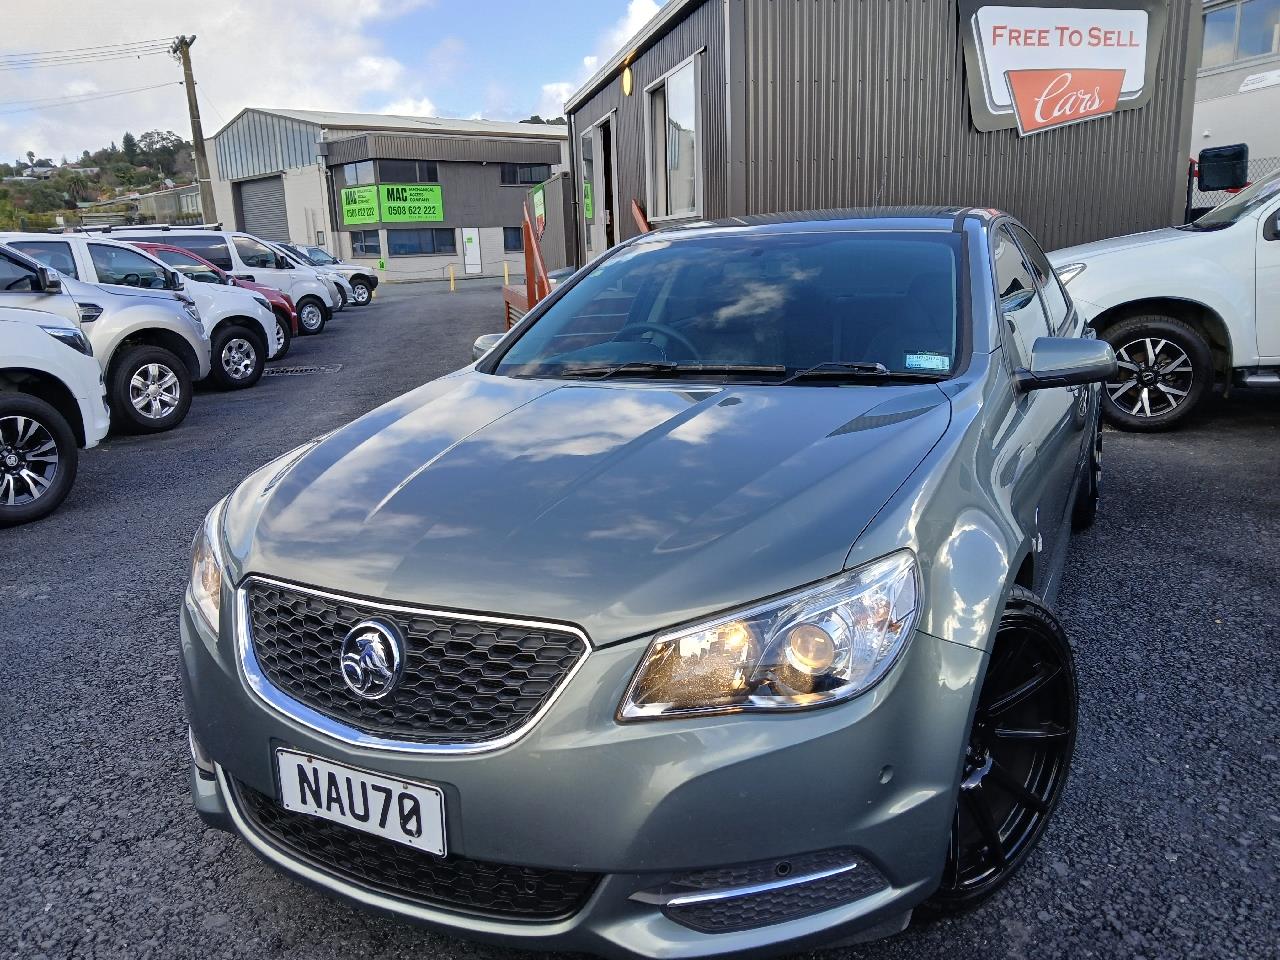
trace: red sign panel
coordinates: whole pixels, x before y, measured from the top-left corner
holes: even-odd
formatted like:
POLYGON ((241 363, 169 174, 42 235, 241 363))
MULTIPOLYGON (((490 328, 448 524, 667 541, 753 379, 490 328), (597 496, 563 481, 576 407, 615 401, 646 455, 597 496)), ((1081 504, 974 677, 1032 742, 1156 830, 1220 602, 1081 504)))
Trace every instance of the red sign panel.
POLYGON ((1012 97, 1019 130, 1024 135, 1110 114, 1116 111, 1126 73, 1125 69, 1028 69, 1006 71, 1005 75, 1012 97))

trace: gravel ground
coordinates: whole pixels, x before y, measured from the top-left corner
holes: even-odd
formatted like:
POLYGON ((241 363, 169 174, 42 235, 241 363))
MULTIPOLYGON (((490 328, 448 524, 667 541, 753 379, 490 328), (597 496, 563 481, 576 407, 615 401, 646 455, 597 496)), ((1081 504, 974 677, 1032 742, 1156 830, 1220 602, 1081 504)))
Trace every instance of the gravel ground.
MULTIPOLYGON (((465 361, 474 336, 499 328, 500 302, 495 287, 384 287, 374 305, 341 313, 320 338, 299 339, 285 365, 342 364, 338 372, 272 377, 247 393, 201 393, 182 429, 156 438, 113 438, 84 457, 73 496, 49 521, 0 533, 0 817, 1 955, 26 958, 187 957, 285 958, 432 957, 495 959, 502 953, 362 913, 273 873, 230 836, 204 829, 190 809, 186 787, 187 753, 176 657, 176 619, 191 536, 205 511, 250 469, 465 361)), ((1276 615, 1280 573, 1280 397, 1222 401, 1188 430, 1166 436, 1107 435, 1105 509, 1096 528, 1075 540, 1059 608, 1077 649, 1082 701, 1076 764, 1061 807, 1040 849, 997 901, 969 915, 913 929, 889 941, 839 951, 850 958, 1087 957, 1280 957, 1280 778, 1276 615)))

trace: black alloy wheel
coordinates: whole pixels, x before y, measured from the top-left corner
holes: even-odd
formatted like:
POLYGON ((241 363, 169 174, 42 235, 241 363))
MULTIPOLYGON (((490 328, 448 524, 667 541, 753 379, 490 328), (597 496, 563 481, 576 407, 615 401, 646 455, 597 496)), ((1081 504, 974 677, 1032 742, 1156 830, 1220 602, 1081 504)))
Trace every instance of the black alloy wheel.
POLYGON ((1068 775, 1075 742, 1077 710, 1076 674, 1072 652, 1060 625, 1034 594, 1016 586, 1000 622, 970 733, 941 886, 924 907, 927 912, 950 913, 975 907, 990 897, 1013 876, 1039 840, 1058 801, 1068 775))
POLYGON ((1214 382, 1213 355, 1203 337, 1191 326, 1174 318, 1154 315, 1130 318, 1106 330, 1103 336, 1116 353, 1118 374, 1104 385, 1103 413, 1108 421, 1120 429, 1148 432, 1170 429, 1192 413, 1214 382))
POLYGON ((57 508, 68 495, 76 475, 78 456, 76 438, 64 417, 52 406, 39 398, 22 393, 0 392, 0 527, 13 526, 42 518, 57 508))

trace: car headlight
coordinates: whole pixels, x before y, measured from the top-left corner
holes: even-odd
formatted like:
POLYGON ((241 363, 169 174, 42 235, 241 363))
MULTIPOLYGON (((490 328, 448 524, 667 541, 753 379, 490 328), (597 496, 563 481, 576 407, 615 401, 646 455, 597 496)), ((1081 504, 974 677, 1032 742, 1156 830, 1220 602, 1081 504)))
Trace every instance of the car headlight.
POLYGON ((179 295, 176 298, 189 319, 193 321, 197 327, 203 328, 199 311, 194 301, 190 297, 179 295))
POLYGON ((262 297, 255 296, 254 298, 256 302, 266 310, 271 311, 271 304, 266 298, 262 297))
POLYGON ((224 565, 221 547, 221 529, 227 501, 225 497, 210 510, 193 542, 192 551, 189 589, 194 606, 208 627, 216 634, 219 628, 224 565))
POLYGON ((1075 278, 1085 271, 1087 267, 1086 263, 1078 262, 1067 264, 1055 269, 1056 274, 1064 285, 1068 284, 1075 278))
POLYGON ((657 636, 650 646, 617 712, 620 720, 640 720, 713 713, 797 709, 848 699, 872 688, 887 672, 908 644, 916 619, 920 591, 918 569, 912 552, 904 550, 845 574, 774 600, 657 636))
POLYGON ((49 326, 41 325, 41 329, 56 340, 89 357, 93 356, 92 346, 81 330, 73 327, 49 326))

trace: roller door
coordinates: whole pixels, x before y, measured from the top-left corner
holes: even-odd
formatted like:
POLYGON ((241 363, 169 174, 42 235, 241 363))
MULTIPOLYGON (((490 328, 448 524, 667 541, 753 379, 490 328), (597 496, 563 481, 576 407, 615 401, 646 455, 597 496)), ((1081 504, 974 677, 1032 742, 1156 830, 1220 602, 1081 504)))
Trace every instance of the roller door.
POLYGON ((285 204, 283 181, 282 176, 276 176, 239 183, 239 204, 241 227, 244 231, 269 240, 286 241, 290 240, 285 204))

